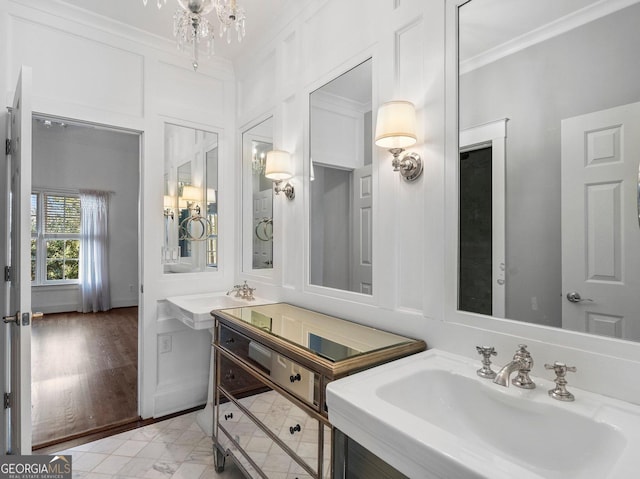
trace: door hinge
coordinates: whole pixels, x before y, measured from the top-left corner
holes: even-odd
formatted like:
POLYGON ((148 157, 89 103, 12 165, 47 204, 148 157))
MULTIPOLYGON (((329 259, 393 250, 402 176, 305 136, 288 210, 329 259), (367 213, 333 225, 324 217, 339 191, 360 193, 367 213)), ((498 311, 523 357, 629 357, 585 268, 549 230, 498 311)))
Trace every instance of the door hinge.
POLYGON ((5 266, 4 271, 4 278, 5 282, 10 282, 12 279, 12 267, 10 266, 5 266))
POLYGON ((4 393, 4 409, 8 409, 11 408, 12 396, 12 394, 10 393, 4 393))
POLYGON ((11 139, 6 139, 5 142, 5 154, 10 156, 12 148, 11 147, 11 139))

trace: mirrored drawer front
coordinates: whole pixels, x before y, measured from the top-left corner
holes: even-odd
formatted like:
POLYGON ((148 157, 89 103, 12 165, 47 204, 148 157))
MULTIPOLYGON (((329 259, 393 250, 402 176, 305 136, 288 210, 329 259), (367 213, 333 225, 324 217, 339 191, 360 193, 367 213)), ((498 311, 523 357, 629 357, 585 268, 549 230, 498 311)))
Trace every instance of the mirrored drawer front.
POLYGON ((219 345, 224 349, 240 357, 269 376, 271 380, 311 405, 318 407, 319 389, 319 376, 310 370, 257 342, 253 341, 239 333, 220 324, 219 337, 219 345))
MULTIPOLYGON (((235 394, 236 401, 252 414, 254 418, 270 430, 276 438, 297 454, 313 471, 318 472, 318 445, 321 439, 326 447, 322 457, 327 460, 323 467, 324 472, 329 467, 331 436, 331 429, 325 426, 323 432, 323 439, 320 438, 319 429, 320 421, 312 417, 303 409, 297 406, 280 393, 264 385, 259 394, 241 397, 235 394)), ((244 369, 237 365, 237 370, 244 369)))
POLYGON ((318 476, 311 474, 303 468, 275 441, 271 438, 260 428, 231 401, 218 406, 219 427, 218 436, 220 444, 224 446, 232 442, 227 438, 231 437, 239 445, 240 450, 230 448, 236 458, 252 477, 261 478, 268 478, 283 477, 288 478, 311 479, 318 476), (255 470, 247 458, 250 458, 260 471, 262 475, 255 470))
POLYGON ((257 392, 264 388, 263 382, 244 370, 232 360, 221 354, 218 354, 218 359, 220 366, 220 384, 228 391, 235 396, 240 397, 257 392))
MULTIPOLYGON (((253 466, 242 454, 235 444, 231 441, 230 437, 239 438, 236 429, 243 414, 237 412, 237 407, 231 407, 230 403, 220 404, 220 422, 224 428, 217 428, 215 434, 220 449, 225 452, 231 452, 236 462, 242 466, 251 478, 260 478, 262 477, 253 466), (223 430, 228 431, 229 435, 225 434, 223 430), (234 437, 231 434, 236 434, 234 437)), ((230 466, 229 459, 225 459, 225 468, 230 466)))

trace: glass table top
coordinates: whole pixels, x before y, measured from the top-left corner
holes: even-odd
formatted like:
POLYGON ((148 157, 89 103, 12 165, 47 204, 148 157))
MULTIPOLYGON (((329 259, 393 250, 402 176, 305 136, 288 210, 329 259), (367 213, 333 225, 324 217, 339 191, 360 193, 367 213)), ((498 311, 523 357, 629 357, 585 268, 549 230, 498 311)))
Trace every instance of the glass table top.
POLYGON ((213 311, 256 327, 274 336, 303 347, 324 358, 334 363, 366 353, 416 341, 409 338, 312 311, 285 303, 239 307, 213 311))

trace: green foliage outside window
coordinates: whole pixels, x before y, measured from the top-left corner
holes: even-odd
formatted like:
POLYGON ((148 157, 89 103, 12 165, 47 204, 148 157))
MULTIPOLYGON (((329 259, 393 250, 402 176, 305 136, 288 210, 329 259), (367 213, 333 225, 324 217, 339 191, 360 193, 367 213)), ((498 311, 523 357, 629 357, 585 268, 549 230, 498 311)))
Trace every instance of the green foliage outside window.
POLYGON ((47 260, 47 280, 67 280, 78 279, 79 275, 79 250, 80 244, 79 240, 53 240, 46 242, 47 260))
POLYGON ((45 192, 38 192, 31 195, 31 228, 32 232, 31 249, 31 280, 37 283, 64 281, 73 281, 79 279, 79 261, 80 239, 79 241, 81 210, 79 197, 45 192))

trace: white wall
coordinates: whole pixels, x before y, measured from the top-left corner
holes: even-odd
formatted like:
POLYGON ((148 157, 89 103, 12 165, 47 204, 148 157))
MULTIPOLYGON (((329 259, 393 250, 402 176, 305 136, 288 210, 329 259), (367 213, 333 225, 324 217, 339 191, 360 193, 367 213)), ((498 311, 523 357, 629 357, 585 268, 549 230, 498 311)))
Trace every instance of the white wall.
MULTIPOLYGON (((138 302, 138 212, 137 208, 139 181, 139 135, 70 124, 64 128, 54 125, 47 129, 41 122, 33 121, 32 185, 36 188, 76 191, 81 188, 93 189, 113 192, 109 202, 109 281, 112 307, 136 306, 138 302)), ((32 309, 46 313, 68 311, 78 311, 81 307, 78 285, 72 286, 32 286, 32 309)))
POLYGON ((160 301, 169 296, 208 290, 223 290, 232 284, 235 254, 233 206, 236 189, 234 181, 235 133, 235 88, 232 64, 214 57, 210 60, 201 59, 198 73, 193 73, 189 56, 176 50, 174 42, 153 36, 53 0, 0 0, 0 72, 0 89, 9 106, 21 64, 33 68, 33 108, 39 113, 93 122, 141 132, 140 187, 139 220, 140 283, 145 292, 138 297, 140 312, 140 412, 143 417, 155 416, 203 403, 202 390, 206 391, 206 376, 194 390, 192 377, 183 373, 193 366, 206 375, 207 367, 196 367, 206 362, 209 355, 207 332, 198 340, 193 340, 193 332, 176 320, 163 314, 160 301), (219 195, 220 201, 220 266, 218 272, 163 275, 160 258, 163 236, 163 191, 164 121, 218 133, 220 143, 219 195), (158 336, 171 336, 173 349, 161 357, 158 351, 158 336))
POLYGON ((633 377, 640 366, 639 345, 457 313, 455 307, 455 184, 452 166, 457 158, 455 99, 456 79, 444 47, 454 48, 452 29, 445 30, 447 2, 416 0, 314 0, 291 2, 292 12, 276 21, 259 50, 237 62, 235 78, 231 65, 220 61, 202 65, 195 75, 184 57, 174 53, 174 45, 75 11, 69 12, 53 0, 0 0, 0 22, 2 35, 0 88, 10 94, 21 62, 34 66, 35 108, 42 112, 111 124, 143 131, 141 242, 142 275, 141 318, 142 397, 141 412, 144 418, 182 408, 202 399, 194 384, 204 384, 206 376, 194 381, 191 366, 203 372, 204 362, 180 349, 190 345, 208 355, 206 339, 188 340, 195 334, 167 315, 160 300, 171 295, 225 290, 245 278, 258 287, 257 295, 284 300, 373 326, 426 340, 430 347, 438 347, 475 357, 475 344, 495 344, 503 362, 519 342, 528 342, 536 360, 534 374, 549 377, 542 364, 559 360, 579 366, 581 373, 574 376, 573 385, 639 402, 640 383, 618 379, 633 377), (419 143, 410 149, 420 154, 426 164, 424 174, 414 183, 404 183, 391 167, 389 153, 373 148, 374 192, 374 293, 372 297, 308 286, 308 135, 309 93, 365 59, 373 55, 373 106, 392 99, 408 99, 418 106, 419 143), (167 119, 220 134, 220 263, 218 273, 163 275, 161 262, 163 177, 162 122, 167 119), (241 143, 239 128, 270 113, 274 114, 274 148, 290 150, 296 163, 296 200, 288 201, 281 195, 274 200, 274 271, 270 276, 241 272, 240 237, 240 160, 235 147, 241 143), (158 353, 157 342, 171 335, 173 349, 163 358, 158 353), (66 14, 80 17, 78 22, 65 20, 66 14), (189 370, 188 381, 179 375, 189 370))
POLYGON ((415 1, 390 2, 358 0, 347 1, 309 1, 306 8, 294 21, 273 28, 273 38, 259 51, 237 62, 239 123, 248 122, 267 111, 275 111, 275 146, 290 151, 297 164, 297 174, 292 181, 297 190, 295 201, 284 201, 278 196, 274 203, 274 238, 281 238, 274 254, 274 281, 265 281, 246 273, 240 279, 250 279, 258 284, 258 295, 264 291, 304 306, 417 337, 424 337, 425 314, 442 319, 442 234, 443 180, 442 158, 444 133, 443 63, 443 49, 444 3, 415 1), (309 235, 307 217, 310 195, 308 154, 309 93, 372 56, 374 112, 380 102, 400 98, 413 101, 419 109, 420 138, 414 150, 425 158, 425 174, 414 183, 404 183, 392 169, 389 153, 374 147, 372 161, 376 179, 374 186, 374 263, 373 296, 309 286, 307 257, 316 255, 308 252, 309 235), (424 275, 427 269, 432 277, 427 286, 424 275), (259 94, 268 89, 275 91, 270 97, 259 94), (434 60, 433 69, 425 68, 430 60, 434 60), (260 77, 253 74, 258 65, 261 72, 260 77), (359 28, 351 28, 355 17, 359 28))
POLYGON ((297 175, 292 181, 296 188, 296 200, 274 199, 274 273, 271 279, 241 271, 239 279, 251 280, 260 293, 373 326, 426 340, 428 344, 474 358, 476 344, 496 345, 500 355, 497 364, 504 364, 514 353, 519 342, 528 343, 536 361, 533 374, 550 378, 543 365, 557 360, 577 365, 581 373, 571 378, 573 385, 640 403, 640 385, 612 378, 611 370, 624 371, 616 377, 629 377, 640 365, 640 345, 632 343, 456 312, 456 187, 457 131, 454 1, 393 0, 372 2, 368 0, 318 0, 309 2, 299 16, 292 21, 275 26, 262 49, 237 61, 239 124, 248 123, 266 112, 275 111, 275 146, 292 152, 297 165, 297 175), (375 147, 373 153, 374 188, 373 297, 308 286, 308 216, 309 200, 308 135, 309 93, 373 54, 373 112, 381 102, 393 99, 411 100, 417 105, 419 133, 417 145, 409 149, 420 154, 426 166, 423 175, 413 183, 403 182, 390 166, 390 154, 375 147))

